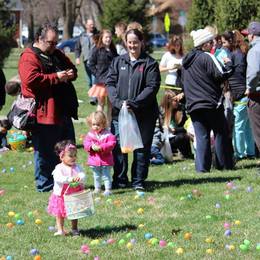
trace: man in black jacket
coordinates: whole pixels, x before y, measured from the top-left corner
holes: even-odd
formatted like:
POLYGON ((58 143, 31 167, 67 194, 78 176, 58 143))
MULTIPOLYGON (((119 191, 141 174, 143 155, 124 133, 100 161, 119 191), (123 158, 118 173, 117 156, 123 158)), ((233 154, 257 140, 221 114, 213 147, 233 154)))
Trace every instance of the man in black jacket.
POLYGON ((214 35, 205 29, 200 29, 191 33, 194 41, 194 48, 191 52, 187 54, 183 61, 183 79, 184 91, 186 99, 186 104, 187 110, 191 117, 194 128, 197 141, 195 166, 198 172, 206 172, 210 171, 212 159, 210 145, 210 133, 213 129, 215 140, 216 163, 218 169, 232 169, 233 165, 232 160, 232 153, 230 154, 228 142, 228 130, 224 114, 224 110, 222 102, 223 96, 221 87, 221 83, 231 75, 232 71, 232 64, 229 58, 225 58, 225 68, 222 68, 214 56, 209 53, 209 52, 212 47, 214 35))

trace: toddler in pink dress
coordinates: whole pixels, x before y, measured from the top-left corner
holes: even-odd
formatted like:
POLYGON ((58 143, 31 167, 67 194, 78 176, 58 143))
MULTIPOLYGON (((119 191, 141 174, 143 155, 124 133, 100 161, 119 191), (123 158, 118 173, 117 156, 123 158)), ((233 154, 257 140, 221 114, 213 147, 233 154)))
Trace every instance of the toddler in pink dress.
MULTIPOLYGON (((66 140, 60 142, 56 144, 55 149, 59 156, 61 161, 61 163, 56 166, 52 174, 54 179, 54 184, 53 191, 49 199, 48 210, 49 214, 56 217, 56 221, 57 231, 54 235, 65 235, 66 233, 64 229, 64 220, 66 217, 66 212, 64 204, 64 193, 69 194, 80 191, 84 189, 85 174, 79 165, 76 164, 77 153, 77 149, 74 143, 70 140, 66 140), (78 185, 75 187, 71 187, 69 183, 78 182, 78 185)), ((79 235, 78 226, 78 221, 78 219, 71 220, 72 230, 72 235, 75 236, 79 235)))

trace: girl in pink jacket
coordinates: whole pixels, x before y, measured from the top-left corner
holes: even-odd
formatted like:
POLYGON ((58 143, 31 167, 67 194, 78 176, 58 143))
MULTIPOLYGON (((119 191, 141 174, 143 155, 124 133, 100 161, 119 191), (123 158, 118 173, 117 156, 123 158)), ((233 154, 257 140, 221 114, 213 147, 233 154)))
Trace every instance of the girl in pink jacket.
POLYGON ((89 133, 85 136, 84 143, 84 149, 89 153, 87 164, 93 169, 94 183, 95 189, 94 193, 100 193, 101 189, 101 185, 102 179, 104 182, 105 190, 104 195, 106 196, 111 195, 112 177, 111 179, 110 170, 114 163, 113 158, 112 151, 116 143, 116 139, 114 135, 110 134, 112 133, 106 129, 107 125, 107 121, 106 117, 104 113, 100 111, 97 111, 92 113, 87 119, 87 123, 91 129, 89 133))

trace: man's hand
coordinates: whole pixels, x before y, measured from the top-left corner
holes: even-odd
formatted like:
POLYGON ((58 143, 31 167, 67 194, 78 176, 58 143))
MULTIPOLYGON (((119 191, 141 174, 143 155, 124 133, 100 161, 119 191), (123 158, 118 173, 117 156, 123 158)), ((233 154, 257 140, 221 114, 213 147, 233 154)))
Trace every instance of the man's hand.
POLYGON ((98 152, 101 150, 101 147, 95 144, 94 143, 91 147, 93 151, 98 152))

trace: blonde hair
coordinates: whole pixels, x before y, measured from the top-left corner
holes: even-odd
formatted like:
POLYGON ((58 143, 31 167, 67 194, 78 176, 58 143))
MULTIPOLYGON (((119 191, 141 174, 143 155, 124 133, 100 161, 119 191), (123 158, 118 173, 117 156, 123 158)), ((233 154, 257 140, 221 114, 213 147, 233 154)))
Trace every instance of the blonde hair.
POLYGON ((142 34, 143 32, 143 28, 141 24, 135 21, 130 23, 129 23, 127 27, 126 31, 128 31, 132 29, 136 29, 139 30, 142 34))
POLYGON ((93 112, 87 117, 86 122, 89 126, 90 128, 92 125, 93 120, 94 120, 101 125, 101 126, 104 130, 107 126, 107 119, 105 114, 101 111, 97 111, 93 112))

